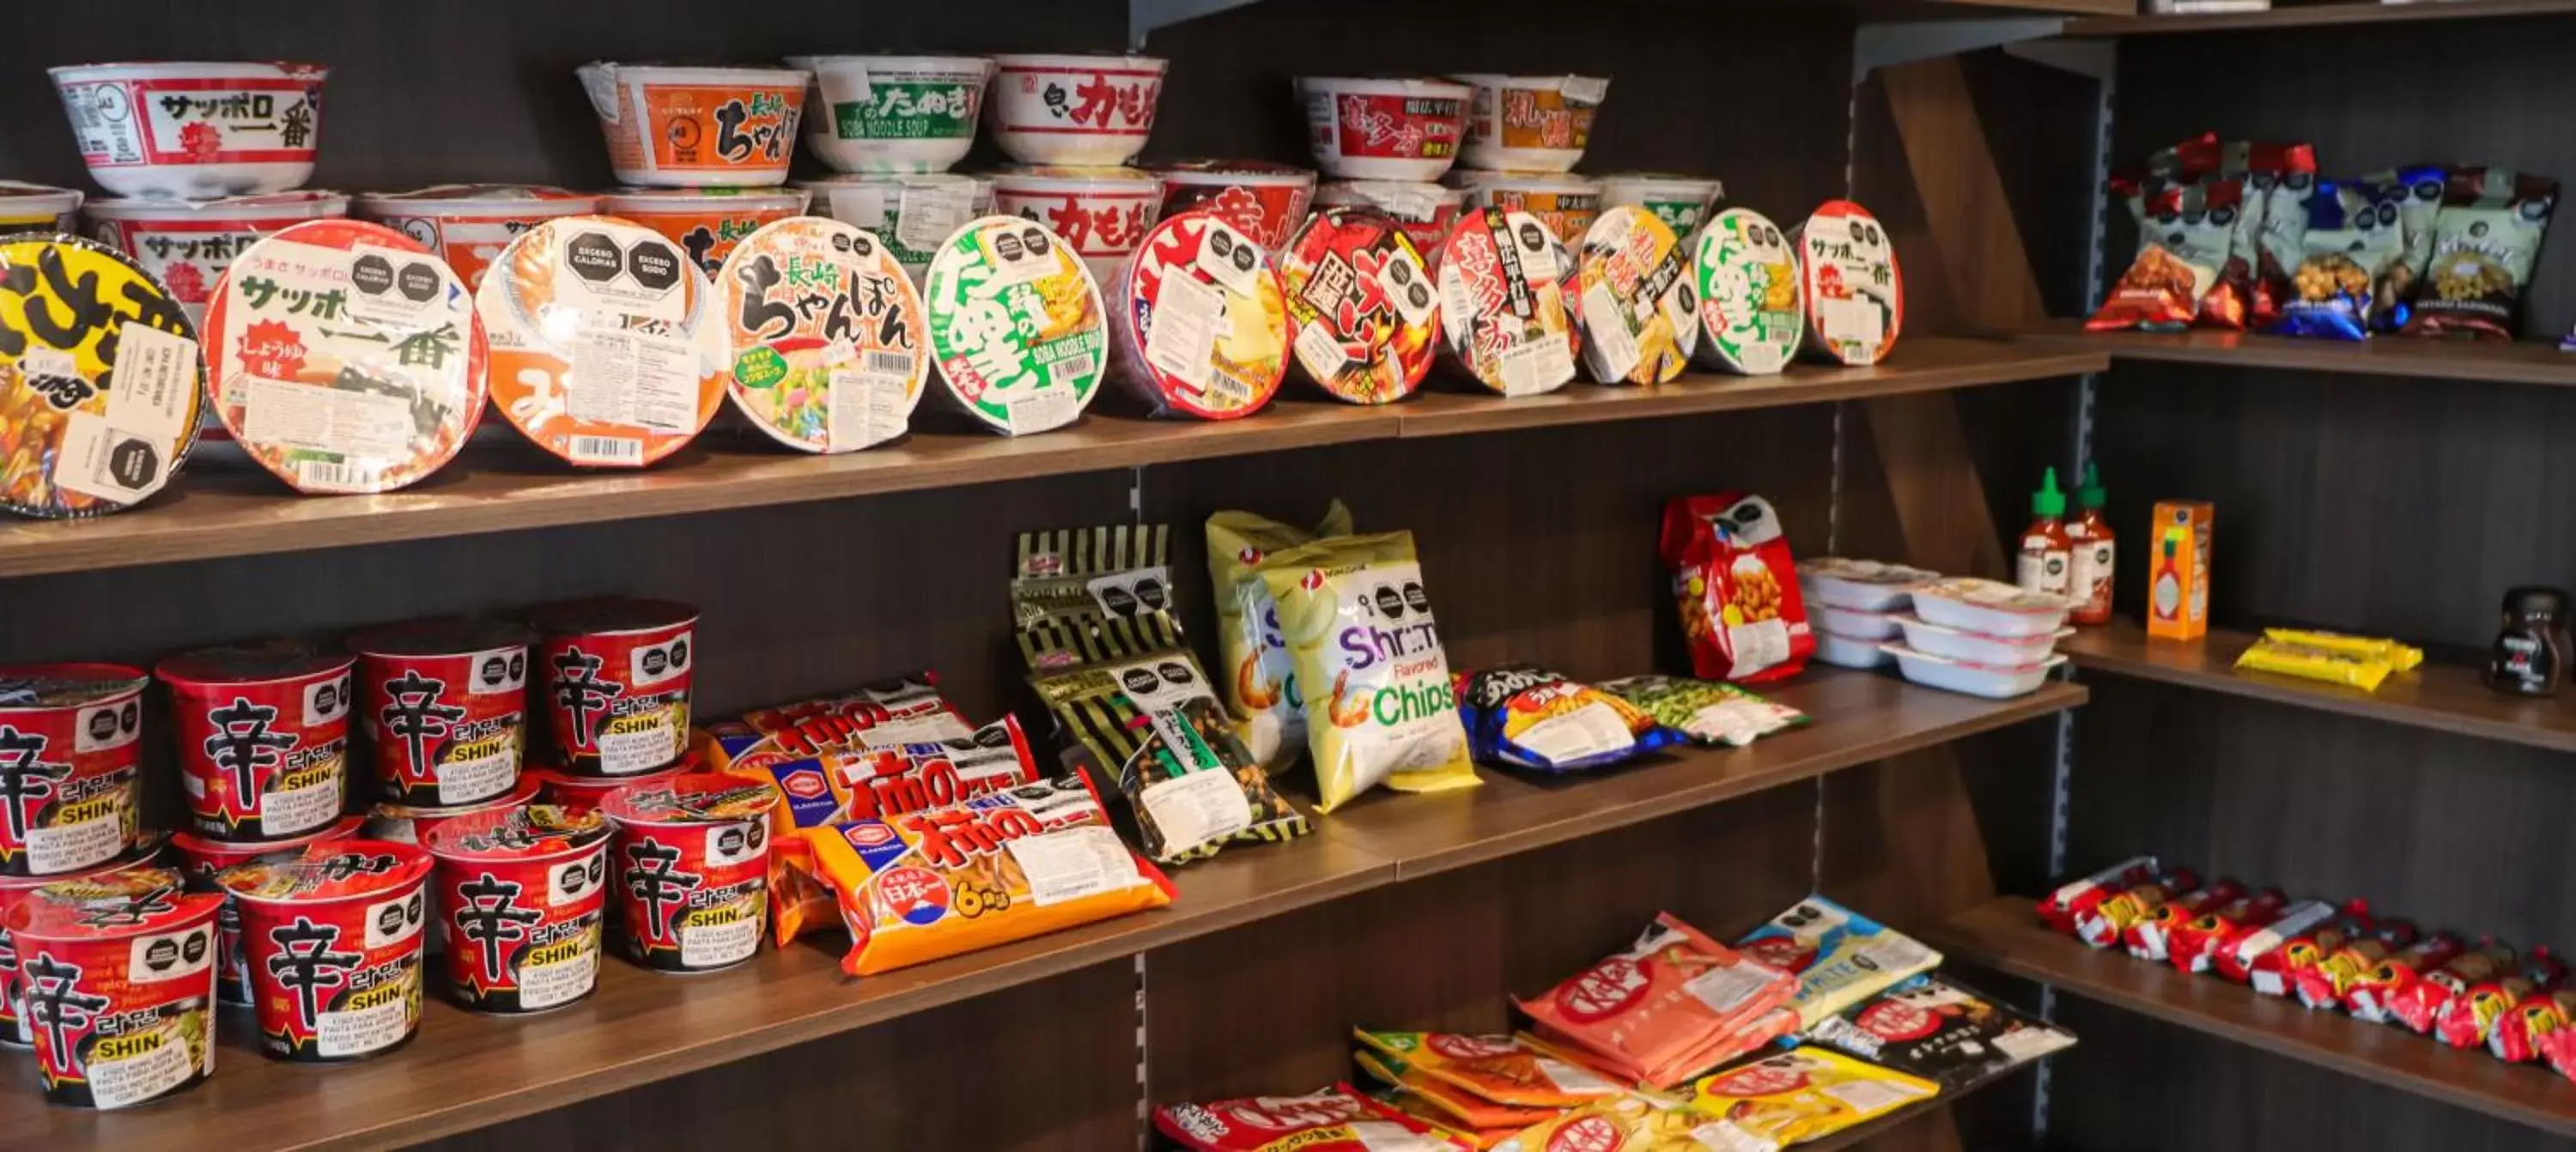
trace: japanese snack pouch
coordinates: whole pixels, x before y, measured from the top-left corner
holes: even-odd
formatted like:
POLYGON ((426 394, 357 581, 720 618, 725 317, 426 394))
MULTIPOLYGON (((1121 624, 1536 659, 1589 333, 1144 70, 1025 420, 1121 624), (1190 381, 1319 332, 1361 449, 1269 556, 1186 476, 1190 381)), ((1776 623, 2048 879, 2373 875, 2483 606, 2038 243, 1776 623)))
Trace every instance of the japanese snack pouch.
POLYGON ((1828 1135, 1939 1094, 1937 1083, 1874 1066, 1824 1049, 1807 1047, 1750 1061, 1703 1080, 1697 1087, 1692 1107, 1735 1128, 1749 1140, 1723 1144, 1731 1150, 1749 1148, 1773 1150, 1828 1135))
POLYGON ((2357 182, 2320 180, 2307 204, 2307 227, 2302 239, 2302 258, 2292 276, 2293 292, 2274 331, 2279 334, 2349 340, 2366 339, 2378 286, 2390 267, 2404 258, 2404 239, 2396 201, 2379 188, 2357 182))
POLYGON ((1229 510, 1212 514, 1205 525, 1209 567, 1218 620, 1218 647, 1222 668, 1229 670, 1222 683, 1226 705, 1237 721, 1237 732, 1256 762, 1276 769, 1304 749, 1307 737, 1303 696, 1281 635, 1276 602, 1254 568, 1269 553, 1352 532, 1348 507, 1334 500, 1312 532, 1246 512, 1229 510))
POLYGON ((1860 1059, 1959 1090, 2041 1056, 2072 1046, 2076 1037, 1934 973, 1910 977, 1816 1025, 1807 1036, 1860 1059))
POLYGON ((877 974, 1168 904, 1176 894, 1168 878, 1118 840, 1097 797, 1076 774, 1028 785, 947 808, 801 830, 817 874, 834 890, 853 942, 841 968, 854 977, 877 974))
POLYGON ((1319 811, 1329 812, 1380 782, 1400 791, 1427 792, 1477 786, 1447 664, 1409 532, 1324 539, 1266 556, 1255 568, 1275 600, 1295 675, 1308 689, 1307 725, 1320 795, 1319 811))
POLYGON ((2140 252, 2085 327, 2097 331, 2132 329, 2169 332, 2191 325, 2226 265, 2241 205, 2241 183, 2213 178, 2197 185, 2167 187, 2149 196, 2140 252))
POLYGON ((1739 940, 1737 947, 1750 956, 1799 978, 1794 1003, 1804 1027, 1810 1027, 1903 979, 1936 968, 1942 960, 1940 953, 1820 896, 1812 895, 1739 940))
POLYGON ((1309 832, 1308 821, 1276 793, 1265 770, 1239 740, 1192 652, 1182 648, 1145 652, 1123 661, 1095 663, 1031 678, 1033 686, 1064 732, 1077 739, 1098 765, 1110 772, 1133 807, 1146 856, 1167 864, 1213 856, 1226 842, 1283 841, 1309 832))
POLYGON ((1564 1060, 1513 1037, 1430 1032, 1374 1031, 1354 1028, 1353 1034, 1363 1055, 1371 1052, 1414 1077, 1440 1081, 1486 1102, 1526 1109, 1563 1108, 1621 1095, 1624 1089, 1578 1064, 1564 1060))
POLYGON ((1120 654, 1183 646, 1168 557, 1169 525, 1151 524, 1021 533, 1010 595, 1021 647, 1031 672, 1051 671, 1120 654))
POLYGON ((2251 218, 2255 230, 2253 291, 2247 318, 2248 327, 2265 331, 2278 322, 2283 307, 2293 293, 2291 278, 2302 258, 2306 224, 2305 201, 2314 191, 2316 164, 2311 145, 2252 144, 2242 223, 2251 218))
POLYGON ((1654 674, 1605 681, 1600 688, 1651 714, 1659 722, 1683 733, 1700 744, 1742 747, 1767 734, 1810 723, 1808 715, 1730 684, 1654 674))
POLYGON ((1600 961, 1534 1000, 1515 1000, 1548 1038, 1578 1047, 1620 1073, 1657 1088, 1675 1085, 1794 1026, 1794 1014, 1784 1011, 1798 986, 1791 974, 1721 944, 1668 913, 1662 913, 1629 950, 1600 961))
POLYGON ((1454 1084, 1424 1074, 1401 1059, 1364 1048, 1353 1051, 1354 1062, 1368 1075, 1427 1106, 1439 1121, 1470 1130, 1501 1128, 1516 1129, 1555 1118, 1561 1110, 1553 1108, 1516 1106, 1487 1100, 1454 1084))
POLYGON ((1153 1121, 1158 1132, 1191 1152, 1464 1152, 1472 1146, 1437 1133, 1421 1120, 1364 1095, 1346 1083, 1306 1096, 1256 1097, 1157 1107, 1153 1121))
POLYGON ((2527 288, 2557 193, 2557 181, 2493 166, 2451 170, 2436 221, 2430 262, 2404 330, 2409 335, 2468 335, 2491 340, 2511 340, 2516 333, 2523 290, 2527 288))
POLYGON ((1815 647, 1789 546, 1775 511, 1761 496, 1730 492, 1717 495, 1677 497, 1665 507, 1659 546, 1662 561, 1672 574, 1684 635, 1691 651, 1695 673, 1703 679, 1757 682, 1786 678, 1800 671, 1815 647))
POLYGON ((1682 733, 1659 723, 1653 716, 1617 696, 1534 665, 1518 664, 1457 674, 1456 693, 1475 759, 1504 766, 1559 772, 1608 766, 1688 739, 1682 733))

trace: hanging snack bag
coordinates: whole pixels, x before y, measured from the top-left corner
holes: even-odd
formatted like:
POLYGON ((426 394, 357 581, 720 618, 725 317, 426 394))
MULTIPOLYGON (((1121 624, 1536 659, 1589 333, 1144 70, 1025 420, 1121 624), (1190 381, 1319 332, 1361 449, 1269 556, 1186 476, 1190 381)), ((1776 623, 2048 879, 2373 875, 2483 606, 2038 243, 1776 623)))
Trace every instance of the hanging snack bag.
POLYGON ((1867 366, 1882 361, 1899 337, 1904 314, 1903 284, 1891 237, 1866 209, 1850 201, 1836 200, 1825 202, 1790 237, 1800 254, 1801 290, 1808 313, 1803 333, 1805 351, 1819 360, 1850 366, 1867 366))
POLYGON ((1468 376, 1492 391, 1508 397, 1552 392, 1574 378, 1577 336, 1565 299, 1564 281, 1572 263, 1559 263, 1558 240, 1533 215, 1481 207, 1465 213, 1433 256, 1447 350, 1468 376))
POLYGON ((1162 863, 1179 863, 1214 855, 1227 842, 1283 841, 1309 832, 1308 821, 1277 794, 1266 771, 1239 740, 1192 652, 1179 648, 1144 652, 1123 660, 1092 663, 1031 678, 1034 689, 1059 723, 1114 780, 1133 806, 1146 856, 1162 863))
POLYGON ((2307 226, 2302 238, 2303 257, 2292 275, 2293 293, 2284 305, 2281 322, 2272 330, 2279 334, 2348 340, 2367 338, 2373 307, 2381 279, 2404 258, 2404 239, 2396 200, 2383 189, 2357 182, 2320 180, 2307 204, 2307 226))
POLYGON ((1322 538, 1349 534, 1352 529, 1349 510, 1337 499, 1312 532, 1241 511, 1219 511, 1210 516, 1205 526, 1210 573, 1218 617, 1218 641, 1225 701, 1237 724, 1237 733, 1256 761, 1275 770, 1306 748, 1305 700, 1280 630, 1276 601, 1254 569, 1266 555, 1322 538))
POLYGON ((1606 766, 1685 741, 1688 737, 1620 697, 1531 664, 1515 664, 1457 674, 1456 693, 1475 759, 1486 763, 1550 772, 1566 772, 1606 766))
POLYGON ((1651 714, 1658 722, 1680 731, 1700 744, 1742 747, 1765 735, 1810 723, 1808 715, 1730 684, 1654 674, 1605 681, 1600 688, 1651 714))
POLYGON ((1816 1025, 1807 1036, 1859 1059, 1956 1089, 1963 1089, 2029 1061, 2074 1045, 2075 1036, 1934 973, 1912 976, 1816 1025))
POLYGON ((1211 209, 1169 217, 1146 231, 1133 254, 1124 259, 1111 298, 1119 307, 1113 318, 1109 377, 1153 415, 1232 420, 1258 412, 1269 403, 1285 376, 1292 335, 1279 277, 1263 247, 1211 209))
POLYGON ((1699 301, 1700 332, 1694 361, 1702 366, 1751 375, 1778 374, 1801 346, 1806 318, 1796 247, 1776 224, 1751 209, 1731 208, 1720 213, 1690 242, 1695 248, 1693 278, 1699 301))
POLYGON ((1404 399, 1418 389, 1435 356, 1435 340, 1440 330, 1438 291, 1404 225, 1374 207, 1324 207, 1300 225, 1278 257, 1286 308, 1292 325, 1292 348, 1299 373, 1332 397, 1355 404, 1382 404, 1404 399))
POLYGON ((1031 672, 1047 672, 1142 651, 1183 647, 1168 555, 1170 530, 1167 524, 1119 525, 1020 534, 1010 596, 1021 649, 1031 672))
POLYGON ((1193 1152, 1465 1152, 1472 1146, 1438 1134, 1425 1122, 1363 1094, 1348 1084, 1336 1084, 1330 1089, 1304 1096, 1259 1097, 1170 1105, 1155 1109, 1154 1124, 1162 1136, 1193 1152))
POLYGON ((177 298, 132 258, 112 247, 73 237, 26 234, 0 240, 0 510, 45 519, 83 518, 118 511, 143 501, 169 483, 197 441, 204 391, 196 330, 177 298))
POLYGON ((2557 181, 2497 167, 2475 167, 2450 170, 2435 227, 2430 263, 2415 296, 2414 312, 2403 330, 2410 335, 2469 335, 2488 340, 2512 340, 2518 325, 2522 294, 2528 285, 2558 190, 2557 181))
POLYGON ((1090 403, 1106 368, 1107 334, 1101 295, 1089 269, 1072 246, 1043 224, 1014 216, 992 215, 971 221, 942 243, 932 263, 925 289, 932 347, 947 399, 990 430, 1014 436, 1042 432, 1073 423, 1090 403))
POLYGON ((301 222, 256 241, 237 255, 215 287, 203 325, 216 416, 253 460, 299 492, 372 493, 401 489, 433 473, 460 451, 484 413, 488 380, 485 328, 463 283, 445 261, 402 233, 380 224, 336 219, 301 222))
POLYGON ((1791 974, 1721 944, 1668 913, 1662 913, 1627 951, 1605 958, 1533 1000, 1515 1000, 1547 1038, 1578 1048, 1635 1082, 1659 1088, 1675 1085, 1794 1028, 1796 1014, 1788 1008, 1798 984, 1791 974))
POLYGON ((1669 227, 1642 207, 1626 206, 1607 209, 1581 238, 1577 262, 1578 312, 1584 335, 1584 359, 1595 380, 1604 383, 1654 384, 1676 379, 1686 369, 1699 337, 1692 259, 1669 227))
POLYGON ((719 272, 717 294, 727 346, 729 395, 753 426, 791 448, 817 453, 854 451, 904 435, 928 374, 922 300, 895 256, 873 233, 825 217, 797 216, 764 225, 733 248, 719 272))
POLYGON ((2241 183, 2214 178, 2198 184, 2163 188, 2149 197, 2139 255, 2086 324, 2088 330, 2176 331, 2192 324, 2227 264, 2241 205, 2241 183))
POLYGON ((1695 674, 1704 679, 1756 682, 1786 678, 1800 671, 1815 647, 1788 543, 1773 507, 1758 495, 1731 493, 1673 498, 1665 507, 1658 550, 1672 576, 1684 637, 1691 650, 1695 674))
POLYGON ((1308 732, 1320 796, 1319 810, 1329 812, 1379 783, 1413 793, 1477 786, 1445 657, 1410 532, 1325 539, 1271 554, 1255 567, 1274 599, 1296 677, 1306 687, 1308 732))
POLYGON ((1826 1136, 1939 1094, 1937 1083, 1869 1064, 1820 1048, 1806 1047, 1740 1064, 1699 1082, 1691 1107, 1736 1129, 1743 1139, 1724 1141, 1726 1147, 1780 1148, 1826 1136))
POLYGON ((1936 968, 1943 959, 1938 952, 1819 895, 1812 894, 1741 939, 1736 946, 1747 955, 1798 977, 1795 1005, 1804 1027, 1810 1027, 1903 979, 1936 968))
POLYGON ((945 808, 803 830, 815 871, 835 892, 853 943, 841 966, 854 977, 877 974, 1170 903, 1176 893, 1166 877, 1118 840, 1097 797, 1080 776, 1065 776, 945 808))

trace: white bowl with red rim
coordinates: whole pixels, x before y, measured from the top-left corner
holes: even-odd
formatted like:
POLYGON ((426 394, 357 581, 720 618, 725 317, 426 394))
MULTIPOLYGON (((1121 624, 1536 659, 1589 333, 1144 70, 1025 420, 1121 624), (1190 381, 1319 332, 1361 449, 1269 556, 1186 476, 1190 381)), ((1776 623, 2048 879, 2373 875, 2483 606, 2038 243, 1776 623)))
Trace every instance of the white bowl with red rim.
POLYGON ((1124 165, 1142 151, 1152 128, 1168 62, 1159 58, 1136 55, 1005 54, 994 57, 995 77, 986 102, 986 116, 996 142, 1010 157, 1024 164, 1071 165, 1124 165))
POLYGON ((1474 94, 1462 148, 1462 160, 1476 168, 1525 172, 1568 172, 1579 162, 1587 146, 1594 119, 1609 84, 1608 78, 1573 75, 1519 76, 1489 73, 1460 73, 1449 77, 1472 86, 1474 94))
POLYGON ((1473 89, 1451 81, 1411 78, 1299 77, 1295 88, 1304 112, 1314 156, 1325 174, 1340 179, 1422 182, 1438 180, 1458 158, 1473 89))
POLYGON ((91 200, 81 208, 91 237, 127 252, 183 305, 193 322, 201 320, 214 286, 235 257, 261 237, 303 221, 346 216, 349 198, 333 191, 297 191, 196 202, 124 199, 91 200))
POLYGON ((1163 218, 1194 209, 1209 209, 1274 253, 1281 249, 1306 217, 1316 186, 1316 175, 1312 170, 1264 161, 1238 160, 1191 160, 1159 165, 1154 169, 1164 185, 1160 213, 1163 218))
POLYGON ((1429 182, 1380 181, 1334 181, 1321 184, 1314 198, 1314 207, 1356 206, 1376 208, 1396 220, 1420 253, 1427 257, 1445 240, 1469 198, 1466 190, 1429 182))
POLYGON ((49 70, 92 179, 118 196, 191 200, 279 192, 301 187, 312 176, 320 126, 320 89, 328 70, 318 65, 274 61, 113 63, 58 67, 49 70))
POLYGON ((356 217, 392 227, 441 256, 471 289, 479 287, 485 271, 517 235, 545 219, 600 212, 601 197, 553 187, 497 184, 444 184, 406 192, 363 193, 354 197, 350 209, 356 217))
POLYGON ((1115 280, 1119 263, 1132 253, 1155 221, 1161 205, 1163 184, 1153 172, 1123 167, 1024 166, 1003 168, 992 173, 995 211, 1045 223, 1091 266, 1095 279, 1104 284, 1115 280))

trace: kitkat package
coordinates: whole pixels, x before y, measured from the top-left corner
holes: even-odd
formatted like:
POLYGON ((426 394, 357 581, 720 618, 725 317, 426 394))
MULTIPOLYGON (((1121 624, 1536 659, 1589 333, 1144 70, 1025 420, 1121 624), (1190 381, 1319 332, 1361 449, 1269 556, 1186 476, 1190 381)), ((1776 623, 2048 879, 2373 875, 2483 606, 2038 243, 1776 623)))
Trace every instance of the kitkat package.
POLYGON ((1623 1094, 1624 1089, 1581 1065, 1524 1040, 1511 1036, 1353 1029, 1360 1053, 1405 1076, 1439 1082, 1457 1091, 1502 1106, 1529 1109, 1564 1108, 1623 1094))
POLYGON ((1787 540, 1773 506, 1757 495, 1732 493, 1674 498, 1665 508, 1658 552, 1670 573, 1696 675, 1704 679, 1755 682, 1785 678, 1800 672, 1815 646, 1787 540))
POLYGON ((1717 942, 1669 913, 1661 914, 1629 949, 1595 963, 1537 998, 1517 1001, 1546 1040, 1580 1051, 1591 1064, 1640 1085, 1669 1088, 1794 1030, 1798 1014, 1790 1007, 1798 982, 1787 972, 1717 942))
POLYGON ((1936 974, 1912 976, 1818 1023, 1806 1034, 1812 1039, 1870 1062, 1959 1090, 2028 1061, 2073 1045, 2075 1036, 1936 974))
POLYGON ((1362 1094, 1348 1084, 1337 1084, 1328 1089, 1303 1096, 1257 1097, 1169 1105, 1155 1109, 1154 1124, 1160 1133, 1181 1148, 1196 1152, 1464 1152, 1469 1146, 1439 1134, 1421 1120, 1362 1094))
POLYGON ((1740 1064, 1700 1082, 1691 1105, 1736 1130, 1722 1145, 1727 1149, 1753 1148, 1776 1149, 1823 1138, 1939 1093, 1937 1083, 1865 1063, 1812 1045, 1740 1064))
POLYGON ((1819 895, 1812 894, 1741 939, 1736 945, 1745 954, 1796 976, 1799 983, 1794 1002, 1803 1026, 1812 1026, 1864 998, 1885 990, 1899 980, 1938 967, 1942 955, 1914 940, 1819 895))

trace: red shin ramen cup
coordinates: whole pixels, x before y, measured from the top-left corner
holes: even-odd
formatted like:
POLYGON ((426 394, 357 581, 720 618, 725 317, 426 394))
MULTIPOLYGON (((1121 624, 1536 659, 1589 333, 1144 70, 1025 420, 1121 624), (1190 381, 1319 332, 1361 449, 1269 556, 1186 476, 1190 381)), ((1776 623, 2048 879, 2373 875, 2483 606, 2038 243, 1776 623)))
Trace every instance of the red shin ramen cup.
POLYGON ((302 837, 329 827, 342 816, 346 795, 346 765, 354 657, 318 654, 298 642, 280 640, 205 649, 161 660, 154 674, 170 688, 183 786, 195 831, 229 842, 278 841, 302 837))
POLYGON ((600 965, 610 823, 601 812, 539 804, 480 813, 443 822, 426 843, 436 862, 434 873, 451 994, 458 1004, 476 1011, 507 1014, 538 1012, 577 1001, 594 990, 600 965))
POLYGON ((148 680, 140 669, 114 664, 68 663, 0 667, 0 877, 41 877, 81 872, 115 859, 132 845, 136 835, 142 691, 148 680))
POLYGON ((518 625, 495 621, 451 619, 414 622, 370 630, 350 638, 347 645, 359 655, 360 721, 372 744, 370 759, 383 801, 421 808, 464 808, 507 796, 517 784, 525 745, 527 660, 532 634, 518 625))
POLYGON ((542 802, 584 811, 597 809, 609 794, 632 785, 668 782, 672 778, 699 767, 693 756, 680 766, 640 777, 610 778, 571 776, 548 768, 531 768, 525 774, 538 783, 537 799, 542 802))
POLYGON ((768 810, 779 798, 773 787, 706 772, 622 788, 605 799, 601 810, 616 824, 611 864, 617 879, 621 942, 628 956, 642 966, 662 971, 703 972, 732 966, 750 959, 757 950, 767 912, 768 810))
POLYGON ((676 765, 687 747, 697 610, 681 603, 625 598, 599 598, 546 606, 531 613, 530 622, 541 634, 536 661, 545 697, 552 753, 548 760, 566 775, 633 778, 676 765))
POLYGON ((248 969, 262 1051, 275 1058, 304 1062, 342 1061, 388 1051, 410 1040, 419 1026, 430 856, 417 846, 361 838, 313 843, 288 860, 240 864, 217 875, 242 914, 242 953, 248 969))
POLYGON ((29 891, 10 912, 9 923, 18 953, 27 1024, 32 1032, 40 1085, 49 1103, 109 1109, 136 1105, 181 1091, 211 1075, 214 1057, 215 916, 222 900, 211 895, 182 893, 176 873, 149 867, 49 883, 29 891))
POLYGON ((35 889, 51 884, 63 884, 65 893, 83 890, 70 885, 82 883, 105 883, 118 874, 134 871, 159 871, 150 862, 151 852, 139 852, 84 872, 54 877, 0 877, 0 1045, 24 1048, 33 1044, 22 1011, 23 990, 17 984, 18 965, 13 940, 8 928, 11 911, 35 889))
MULTIPOLYGON (((214 877, 223 870, 247 862, 293 858, 306 844, 356 837, 365 822, 363 817, 350 816, 315 834, 286 842, 239 844, 216 841, 184 832, 173 834, 169 840, 184 886, 187 891, 226 895, 214 877)), ((241 946, 241 922, 238 909, 227 898, 217 917, 218 962, 217 993, 220 1003, 247 1006, 252 1002, 241 946)))
POLYGON ((524 805, 539 798, 540 782, 532 776, 524 774, 508 793, 485 803, 459 808, 426 808, 382 802, 370 809, 364 834, 369 838, 425 847, 430 832, 445 821, 468 815, 524 805))

